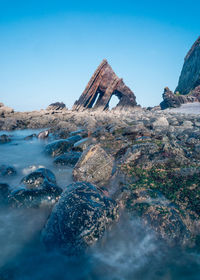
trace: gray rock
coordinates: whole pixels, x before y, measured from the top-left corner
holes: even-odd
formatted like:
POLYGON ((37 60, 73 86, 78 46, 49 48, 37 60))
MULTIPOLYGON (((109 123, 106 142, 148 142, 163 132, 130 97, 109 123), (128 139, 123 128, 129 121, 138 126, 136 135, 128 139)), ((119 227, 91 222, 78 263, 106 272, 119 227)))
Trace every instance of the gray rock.
POLYGON ((73 176, 76 181, 85 181, 96 184, 100 186, 102 186, 106 184, 110 178, 111 176, 113 165, 114 160, 113 157, 107 154, 104 149, 101 148, 100 145, 95 145, 93 146, 88 148, 82 155, 75 167, 73 171, 73 176))
POLYGON ((157 119, 157 120, 152 123, 152 125, 154 129, 159 127, 166 128, 169 126, 168 120, 163 116, 157 119))

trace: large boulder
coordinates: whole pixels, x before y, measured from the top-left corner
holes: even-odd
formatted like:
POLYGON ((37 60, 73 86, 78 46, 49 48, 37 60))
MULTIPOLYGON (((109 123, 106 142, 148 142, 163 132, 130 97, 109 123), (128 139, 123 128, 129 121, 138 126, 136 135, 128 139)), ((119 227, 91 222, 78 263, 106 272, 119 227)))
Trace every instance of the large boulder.
POLYGON ((104 149, 99 145, 95 145, 93 146, 88 148, 82 155, 80 159, 76 165, 73 171, 73 176, 76 181, 85 181, 90 182, 96 184, 100 186, 106 185, 110 178, 112 173, 113 164, 114 160, 112 156, 108 155, 104 149))
POLYGON ((66 139, 57 140, 49 144, 45 147, 45 153, 54 157, 58 156, 67 152, 72 148, 74 144, 80 140, 81 140, 81 136, 80 135, 77 135, 70 137, 66 139))
POLYGON ((44 168, 40 168, 26 176, 21 180, 21 186, 15 190, 11 193, 9 201, 12 207, 37 207, 44 205, 52 206, 59 199, 61 192, 62 194, 62 189, 56 185, 56 179, 54 174, 49 170, 44 168))
POLYGON ((66 254, 78 254, 83 252, 90 246, 102 237, 106 229, 110 226, 112 222, 118 218, 118 208, 116 203, 111 199, 103 195, 103 193, 90 183, 82 182, 70 184, 62 195, 59 201, 55 206, 42 233, 42 240, 48 249, 59 249, 66 254))

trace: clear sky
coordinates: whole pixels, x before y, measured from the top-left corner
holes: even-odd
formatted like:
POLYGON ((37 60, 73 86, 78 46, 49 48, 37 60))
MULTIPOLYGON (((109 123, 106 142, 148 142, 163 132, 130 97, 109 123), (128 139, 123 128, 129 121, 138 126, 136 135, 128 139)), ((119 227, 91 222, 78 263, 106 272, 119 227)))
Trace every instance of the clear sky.
POLYGON ((174 90, 177 84, 185 55, 191 46, 200 34, 200 20, 199 16, 200 6, 200 0, 171 0, 165 1, 159 0, 117 1, 103 0, 99 1, 35 0, 0 0, 0 101, 13 108, 21 111, 45 108, 52 102, 62 101, 70 108, 79 97, 96 68, 103 58, 107 59, 118 76, 123 78, 125 82, 135 93, 138 103, 144 106, 153 106, 160 104, 163 87, 167 86, 174 90))

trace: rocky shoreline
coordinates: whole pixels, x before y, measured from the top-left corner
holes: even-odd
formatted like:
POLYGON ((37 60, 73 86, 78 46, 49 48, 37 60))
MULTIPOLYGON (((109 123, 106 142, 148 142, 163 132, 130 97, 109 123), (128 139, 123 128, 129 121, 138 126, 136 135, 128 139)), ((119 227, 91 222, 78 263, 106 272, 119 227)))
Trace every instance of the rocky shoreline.
MULTIPOLYGON (((52 109, 30 112, 5 112, 0 116, 0 130, 8 130, 34 128, 44 128, 48 130, 53 140, 46 146, 46 151, 49 155, 54 157, 57 164, 74 166, 73 177, 75 182, 86 182, 95 186, 86 185, 87 192, 94 196, 99 196, 98 200, 102 199, 101 204, 105 202, 106 197, 117 202, 116 214, 109 220, 110 211, 105 204, 101 210, 91 205, 94 210, 88 212, 81 220, 83 234, 86 230, 86 225, 91 216, 99 214, 99 219, 95 219, 89 222, 91 228, 96 230, 97 238, 92 237, 94 233, 87 234, 81 241, 75 235, 76 244, 83 244, 84 239, 89 245, 100 238, 107 226, 103 225, 105 221, 117 220, 119 213, 126 211, 130 217, 139 217, 143 223, 152 229, 160 240, 164 240, 169 246, 177 246, 200 250, 200 178, 200 115, 184 114, 161 110, 151 111, 137 107, 131 110, 122 111, 117 110, 102 112, 88 110, 81 112, 71 111, 64 108, 56 110, 52 109), (102 230, 98 227, 102 223, 102 230)), ((53 204, 60 198, 60 189, 49 183, 45 186, 48 190, 47 194, 53 193, 53 204)), ((44 194, 44 182, 40 183, 43 187, 37 188, 37 197, 44 194)), ((48 231, 47 236, 51 235, 50 240, 56 239, 57 233, 52 238, 52 227, 47 226, 48 231)), ((61 201, 70 199, 69 195, 66 190, 61 197, 61 201)), ((1 134, 1 145, 8 143, 12 138, 6 139, 1 134)), ((62 213, 63 202, 58 202, 57 210, 62 213)), ((35 206, 24 203, 22 198, 20 207, 35 206)), ((15 200, 22 194, 27 194, 22 192, 15 194, 15 200)), ((80 211, 84 204, 80 204, 76 210, 80 211)), ((72 215, 74 209, 69 209, 68 215, 72 215)), ((51 215, 49 224, 53 224, 51 215)), ((50 137, 47 133, 44 137, 50 137)), ((66 228, 70 229, 70 223, 66 228)), ((86 199, 82 198, 85 204, 86 199)))

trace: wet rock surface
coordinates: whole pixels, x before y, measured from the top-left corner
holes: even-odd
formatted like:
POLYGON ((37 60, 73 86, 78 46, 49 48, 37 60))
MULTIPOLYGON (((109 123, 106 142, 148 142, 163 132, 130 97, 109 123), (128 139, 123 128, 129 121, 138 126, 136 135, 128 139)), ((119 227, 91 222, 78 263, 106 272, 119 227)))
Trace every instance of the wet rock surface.
POLYGON ((81 140, 82 137, 79 135, 74 135, 76 136, 72 136, 66 139, 60 140, 55 141, 49 144, 45 147, 45 153, 54 157, 57 156, 61 155, 67 152, 71 149, 72 149, 73 145, 80 140, 81 140))
POLYGON ((41 207, 42 205, 46 205, 53 206, 59 198, 62 192, 61 188, 57 186, 56 181, 55 175, 49 170, 44 168, 40 168, 33 172, 28 175, 22 179, 20 187, 11 192, 9 199, 9 202, 12 207, 24 207, 28 208, 41 207))
POLYGON ((75 166, 81 156, 81 152, 78 152, 72 151, 70 152, 69 152, 60 156, 59 156, 54 160, 54 164, 60 166, 73 166, 71 167, 75 166))
POLYGON ((111 199, 103 195, 96 187, 89 183, 81 182, 69 185, 54 208, 44 229, 42 235, 42 239, 47 248, 52 250, 53 249, 58 248, 67 255, 83 253, 88 247, 96 243, 103 235, 105 231, 118 217, 117 204, 111 199))
MULTIPOLYGON (((119 252, 124 252, 126 256, 115 265, 121 271, 121 262, 126 265, 125 272, 138 260, 143 263, 144 259, 152 260, 152 252, 148 259, 146 252, 152 248, 150 233, 156 245, 155 252, 157 259, 152 261, 157 269, 161 252, 164 259, 162 266, 165 273, 167 268, 165 253, 175 251, 180 255, 191 253, 194 257, 195 277, 197 270, 197 258, 200 247, 200 202, 199 186, 200 150, 200 114, 186 114, 169 111, 138 109, 133 110, 105 112, 87 112, 57 111, 56 116, 49 111, 44 110, 39 112, 25 113, 12 113, 8 119, 2 118, 0 124, 6 125, 10 128, 37 127, 43 127, 40 131, 48 130, 49 134, 48 139, 40 141, 37 137, 39 131, 29 131, 21 136, 16 145, 16 132, 5 132, 12 141, 0 147, 3 151, 6 159, 14 149, 27 147, 23 155, 28 157, 30 152, 35 161, 28 163, 23 169, 19 168, 19 160, 13 164, 17 167, 17 176, 2 177, 1 184, 8 183, 0 192, 2 203, 2 211, 8 207, 6 214, 0 214, 0 219, 10 213, 38 211, 33 218, 38 226, 39 230, 38 236, 33 245, 37 261, 42 249, 48 248, 45 252, 48 265, 50 256, 55 255, 56 261, 60 251, 65 255, 75 254, 80 256, 79 252, 93 252, 99 256, 99 251, 95 251, 96 246, 100 246, 106 260, 111 262, 110 270, 113 277, 113 265, 119 252), (95 190, 87 187, 82 191, 77 193, 74 186, 67 194, 67 184, 72 181, 72 170, 68 165, 56 166, 52 162, 58 159, 47 156, 43 152, 47 143, 51 144, 58 141, 67 141, 66 150, 55 145, 50 154, 58 153, 62 160, 65 154, 82 153, 74 169, 80 180, 88 179, 86 184, 96 184, 95 190), (137 242, 135 238, 138 228, 138 222, 142 228, 143 237, 136 250, 137 242), (119 227, 123 233, 123 238, 116 232, 117 239, 113 238, 113 226, 119 227), (41 172, 36 176, 37 167, 45 167, 53 171, 57 179, 49 171, 41 172), (37 142, 41 146, 35 159, 31 149, 37 142), (45 247, 40 242, 40 233, 49 216, 49 220, 43 232, 45 247), (109 234, 117 249, 113 252, 111 243, 104 243, 109 234), (119 213, 124 222, 124 215, 129 222, 121 226, 117 219, 119 213), (25 135, 34 135, 30 141, 24 141, 25 135), (38 223, 45 208, 45 214, 41 224, 38 223), (116 214, 113 219, 110 218, 111 208, 116 214), (14 180, 19 176, 18 184, 13 184, 14 180), (70 142, 68 138, 79 135, 70 142), (163 244, 166 251, 161 248, 159 244, 163 244), (136 255, 136 259, 131 259, 132 254, 136 255), (131 234, 127 235, 128 225, 131 234), (131 244, 120 245, 125 241, 131 244), (98 167, 103 172, 97 173, 98 167), (19 183, 22 177, 27 174, 25 178, 19 183), (35 250, 35 243, 40 248, 35 250), (58 186, 64 189, 62 201, 62 190, 58 186), (100 203, 96 200, 100 195, 100 203), (95 146, 94 153, 90 152, 95 146), (40 162, 40 153, 43 158, 40 162)), ((8 270, 0 275, 8 275, 7 280, 12 278, 20 268, 27 267, 20 263, 17 255, 19 265, 13 270, 12 262, 8 270), (14 275, 6 274, 11 269, 14 275)), ((180 265, 191 264, 190 259, 184 257, 180 265)), ((26 263, 32 260, 32 251, 25 256, 26 263)), ((31 231, 32 217, 25 226, 31 231)), ((25 223, 23 217, 17 222, 20 226, 25 223)), ((18 235, 24 234, 24 227, 20 228, 18 235)), ((177 279, 172 272, 173 267, 170 271, 170 277, 177 279)), ((27 244, 23 244, 23 249, 27 251, 27 244)), ((145 280, 147 264, 143 272, 145 280)), ((152 279, 157 279, 158 274, 154 274, 152 279)), ((13 228, 9 228, 8 232, 13 232, 13 228)), ((52 267, 57 271, 52 260, 52 267)), ((8 244, 16 244, 13 240, 8 244)), ((65 278, 65 273, 59 279, 65 278)), ((69 160, 74 160, 72 155, 69 160)), ((120 274, 121 279, 125 274, 120 274)), ((141 278, 139 273, 136 278, 141 278)), ((63 266, 66 272, 65 262, 63 266)), ((41 277, 41 269, 38 272, 41 277)))

